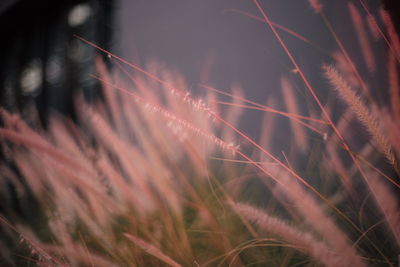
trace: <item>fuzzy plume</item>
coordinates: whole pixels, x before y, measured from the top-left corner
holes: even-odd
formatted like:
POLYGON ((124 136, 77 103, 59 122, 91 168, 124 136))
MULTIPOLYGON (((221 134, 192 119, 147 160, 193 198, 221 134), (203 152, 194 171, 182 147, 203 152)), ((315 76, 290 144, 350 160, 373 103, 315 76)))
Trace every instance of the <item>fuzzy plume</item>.
POLYGON ((390 144, 387 139, 383 134, 381 130, 375 115, 369 109, 361 98, 361 97, 356 94, 353 88, 347 83, 336 69, 335 67, 326 65, 322 68, 325 72, 325 75, 330 82, 341 98, 350 108, 354 112, 361 123, 365 126, 367 130, 370 134, 372 139, 375 143, 380 151, 381 151, 392 165, 396 164, 395 156, 394 155, 390 144))

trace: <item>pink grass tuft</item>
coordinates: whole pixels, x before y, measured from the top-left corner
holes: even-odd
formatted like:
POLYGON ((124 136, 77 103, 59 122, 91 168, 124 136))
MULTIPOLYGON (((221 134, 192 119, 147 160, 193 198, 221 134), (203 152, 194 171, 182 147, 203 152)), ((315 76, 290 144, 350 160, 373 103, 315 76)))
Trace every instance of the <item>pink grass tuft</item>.
MULTIPOLYGON (((281 86, 284 100, 289 113, 295 114, 299 114, 299 108, 293 90, 292 86, 288 79, 283 77, 282 79, 281 77, 281 86)), ((293 121, 291 121, 291 125, 294 135, 295 140, 295 144, 299 146, 300 150, 304 153, 305 153, 308 147, 308 141, 303 127, 293 121)))
POLYGON ((309 255, 318 262, 326 266, 357 266, 350 262, 346 262, 346 259, 342 258, 340 254, 331 249, 324 243, 314 238, 311 234, 303 232, 289 225, 283 221, 249 205, 241 204, 232 204, 234 210, 267 232, 278 236, 288 243, 293 245, 300 251, 309 255))
POLYGON ((372 74, 376 72, 376 66, 375 61, 369 41, 367 35, 362 18, 357 8, 352 3, 348 3, 348 7, 356 32, 363 56, 363 60, 364 59, 370 73, 372 73, 372 74))

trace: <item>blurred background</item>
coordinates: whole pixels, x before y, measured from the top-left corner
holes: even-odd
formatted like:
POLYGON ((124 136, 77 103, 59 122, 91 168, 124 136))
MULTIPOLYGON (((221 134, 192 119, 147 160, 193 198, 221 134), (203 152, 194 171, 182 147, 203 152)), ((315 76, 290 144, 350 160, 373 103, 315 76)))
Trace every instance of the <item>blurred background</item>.
POLYGON ((83 45, 73 34, 80 35, 97 43, 108 50, 113 41, 112 34, 115 28, 113 15, 114 11, 114 0, 67 0, 53 1, 45 0, 37 1, 15 0, 1 0, 0 5, 0 33, 2 37, 0 60, 0 104, 8 110, 15 112, 21 112, 26 119, 32 122, 37 121, 33 111, 37 107, 40 120, 46 127, 46 119, 52 110, 74 117, 74 111, 72 97, 76 92, 83 92, 87 100, 92 99, 97 93, 99 86, 88 74, 95 73, 94 58, 97 53, 93 47, 83 45))
MULTIPOLYGON (((96 72, 94 60, 97 50, 74 37, 75 34, 87 39, 133 63, 146 67, 156 62, 182 74, 187 81, 189 92, 203 97, 205 89, 198 86, 199 82, 229 92, 233 85, 242 88, 246 98, 264 104, 269 98, 281 98, 280 80, 283 76, 292 81, 297 97, 302 104, 301 109, 310 108, 310 98, 292 65, 269 28, 260 20, 261 16, 251 0, 204 0, 200 1, 160 0, 73 0, 47 1, 3 0, 0 5, 0 33, 4 40, 1 44, 0 65, 0 101, 2 106, 9 110, 22 112, 26 118, 35 116, 32 107, 39 109, 37 116, 46 127, 46 118, 52 109, 75 118, 72 97, 77 92, 82 92, 89 102, 98 96, 99 84, 89 75, 96 72)), ((329 88, 321 77, 321 64, 333 62, 333 55, 338 48, 321 17, 314 13, 308 1, 272 0, 261 2, 272 21, 304 37, 309 43, 280 29, 281 35, 306 75, 317 90, 322 101, 329 98, 329 88)), ((356 31, 352 24, 346 1, 322 1, 325 14, 354 61, 358 63, 361 76, 369 71, 363 63, 363 54, 355 37, 356 31)), ((262 111, 246 111, 239 126, 254 138, 258 137, 262 111)), ((375 1, 366 2, 377 18, 378 7, 382 5, 390 11, 397 25, 399 21, 398 4, 395 0, 375 1)), ((374 42, 374 53, 382 56, 376 57, 384 64, 386 47, 374 42)), ((367 83, 379 85, 381 79, 371 79, 367 83)), ((275 101, 275 108, 282 109, 283 101, 275 101)), ((360 1, 351 1, 361 10, 360 1)), ((384 105, 385 97, 377 96, 384 105)), ((379 73, 386 70, 380 69, 375 77, 379 77, 379 73)))
MULTIPOLYGON (((197 85, 201 82, 227 92, 231 91, 232 86, 242 88, 246 98, 264 104, 270 99, 275 99, 274 107, 281 110, 285 109, 282 97, 280 81, 282 77, 289 79, 295 87, 295 95, 299 101, 301 113, 315 105, 289 59, 269 28, 261 20, 261 15, 252 1, 244 0, 165 1, 161 0, 140 1, 121 0, 115 14, 117 26, 115 32, 115 51, 128 61, 144 66, 152 61, 160 62, 168 68, 183 74, 187 81, 189 89, 193 94, 203 96, 207 90, 197 85)), ((278 30, 302 69, 318 92, 320 98, 324 101, 335 96, 330 96, 331 90, 322 76, 321 65, 335 62, 333 56, 339 49, 328 29, 319 15, 315 14, 308 1, 272 0, 260 1, 273 22, 304 37, 308 43, 287 32, 278 30)), ((354 61, 359 63, 358 67, 362 77, 370 77, 363 60, 363 55, 356 37, 356 30, 353 26, 346 1, 322 1, 325 14, 354 61)), ((246 110, 241 119, 239 127, 256 140, 260 132, 260 126, 264 112, 246 110)), ((376 1, 366 1, 375 17, 379 18, 378 9, 383 5, 397 15, 398 7, 394 1, 376 1)), ((378 65, 384 66, 386 60, 385 45, 373 43, 374 52, 377 56, 378 65)), ((373 78, 367 81, 371 84, 381 86, 382 76, 385 71, 382 67, 373 78)), ((278 148, 287 145, 287 136, 283 134, 276 136, 275 141, 278 148)), ((288 131, 287 121, 280 120, 282 132, 288 131)), ((363 12, 359 1, 348 1, 354 3, 359 10, 363 12)), ((382 96, 376 96, 383 102, 382 96)))
MULTIPOLYGON (((92 99, 98 90, 98 85, 88 74, 93 73, 95 49, 76 39, 74 33, 120 55, 125 59, 143 66, 152 61, 156 61, 183 74, 191 91, 200 95, 205 92, 196 85, 201 82, 229 92, 233 83, 243 88, 246 97, 264 103, 269 96, 279 93, 279 82, 282 74, 293 76, 288 78, 297 79, 291 64, 271 32, 264 23, 251 16, 261 17, 251 0, 206 0, 200 1, 156 0, 71 0, 49 1, 3 0, 0 4, 0 32, 2 37, 0 61, 1 105, 10 110, 19 110, 31 114, 25 109, 32 104, 40 108, 39 115, 43 122, 49 110, 54 109, 73 116, 72 94, 81 89, 87 99, 92 99)), ((320 84, 321 62, 329 62, 331 53, 337 49, 331 36, 319 16, 314 13, 307 0, 261 1, 273 21, 298 33, 315 44, 311 45, 285 32, 280 32, 301 66, 316 87, 324 87, 320 84)), ((354 35, 356 29, 347 26, 352 23, 345 3, 334 1, 321 1, 325 6, 324 11, 355 60, 362 57, 354 38, 345 38, 354 35)), ((393 0, 379 1, 367 1, 372 10, 382 4, 394 14, 398 14, 398 4, 393 0)), ((243 127, 248 128, 258 124, 258 112, 254 112, 249 120, 243 120, 243 127)), ((299 95, 304 94, 304 88, 299 87, 299 95)), ((393 16, 398 24, 399 16, 393 16)))

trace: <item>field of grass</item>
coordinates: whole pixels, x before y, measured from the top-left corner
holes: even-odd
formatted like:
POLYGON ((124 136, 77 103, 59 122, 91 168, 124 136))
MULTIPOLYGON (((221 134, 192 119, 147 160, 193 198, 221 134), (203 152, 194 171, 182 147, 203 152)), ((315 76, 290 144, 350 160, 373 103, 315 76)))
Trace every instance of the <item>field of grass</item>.
POLYGON ((263 22, 266 30, 272 32, 294 68, 281 79, 281 99, 270 99, 266 104, 248 99, 240 88, 234 87, 229 92, 205 83, 199 85, 206 93, 202 99, 189 93, 184 77, 155 63, 149 69, 130 63, 80 36, 76 37, 86 45, 96 47, 100 53, 106 53, 113 67, 109 71, 101 59, 97 60, 97 73, 91 76, 102 84, 102 99, 88 105, 79 94, 75 100, 78 117, 76 123, 59 115, 51 115, 48 129, 44 130, 14 114, 1 110, 2 126, 0 130, 1 147, 4 160, 0 164, 1 197, 0 266, 368 266, 398 266, 400 251, 399 163, 400 147, 400 86, 399 81, 400 41, 389 15, 383 10, 370 10, 365 0, 349 2, 345 5, 356 33, 353 37, 363 56, 363 62, 354 61, 326 15, 324 8, 317 0, 310 0, 310 6, 331 33, 337 50, 330 53, 331 60, 321 67, 319 78, 329 89, 333 97, 320 99, 320 88, 315 88, 280 35, 288 33, 312 44, 308 39, 270 20, 268 7, 260 1, 253 0, 258 14, 241 14, 263 22), (259 127, 259 140, 254 140, 238 127, 243 112, 251 109, 264 113, 263 123, 259 127), (280 130, 278 120, 288 122, 288 151, 272 148, 280 130), (302 87, 311 103, 307 112, 302 109, 294 87, 302 87), (276 110, 273 105, 279 101, 285 109, 276 110), (378 42, 384 51, 376 51, 378 42))

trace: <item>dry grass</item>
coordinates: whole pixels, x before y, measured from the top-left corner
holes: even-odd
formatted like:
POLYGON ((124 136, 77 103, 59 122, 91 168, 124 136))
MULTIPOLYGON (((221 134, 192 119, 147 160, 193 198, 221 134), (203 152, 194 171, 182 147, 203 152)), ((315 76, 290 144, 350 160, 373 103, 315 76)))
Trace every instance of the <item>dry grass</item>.
POLYGON ((0 242, 2 263, 6 265, 71 266, 243 266, 251 265, 266 266, 322 265, 329 266, 397 266, 400 245, 398 156, 400 152, 399 124, 398 40, 387 12, 381 12, 390 39, 375 37, 383 32, 362 0, 364 15, 352 3, 349 7, 371 78, 379 67, 372 54, 368 34, 363 25, 368 21, 376 41, 388 42, 388 92, 391 109, 371 101, 369 90, 373 90, 360 75, 358 63, 353 61, 329 22, 320 3, 316 1, 309 1, 317 16, 321 16, 341 50, 333 59, 339 59, 338 67, 324 66, 326 77, 347 108, 338 109, 334 98, 325 103, 317 97, 318 90, 314 88, 270 20, 264 8, 258 1, 254 1, 262 16, 261 20, 272 29, 294 66, 298 80, 281 79, 282 98, 288 112, 276 109, 278 100, 269 99, 265 105, 246 99, 242 90, 235 86, 230 94, 203 84, 209 90, 204 99, 189 95, 183 77, 153 63, 148 71, 127 62, 115 55, 109 54, 115 68, 111 74, 99 59, 95 78, 102 84, 104 100, 89 105, 76 96, 77 121, 73 122, 58 115, 52 115, 47 131, 32 129, 19 115, 0 110, 3 125, 0 129, 1 146, 4 160, 0 165, 4 212, 0 219, 3 238, 0 242), (252 139, 236 126, 246 108, 266 113, 258 141, 252 139), (274 139, 279 133, 276 115, 290 121, 292 140, 289 157, 272 154, 274 139), (292 88, 303 83, 320 110, 310 109, 305 116, 292 88), (35 221, 20 218, 21 214, 31 214, 30 209, 35 210, 35 221), (18 213, 11 209, 15 202, 23 209, 18 213), (221 95, 232 98, 232 102, 222 101, 221 95), (362 133, 355 118, 364 126, 362 133))
MULTIPOLYGON (((324 66, 325 75, 339 95, 346 103, 356 115, 360 122, 364 125, 371 136, 373 141, 376 143, 377 147, 386 157, 391 164, 395 167, 396 160, 392 150, 391 146, 382 132, 381 127, 378 123, 377 117, 381 117, 377 114, 379 116, 374 116, 372 112, 366 105, 362 99, 356 93, 333 66, 324 66)), ((375 107, 371 105, 373 109, 375 107)))

